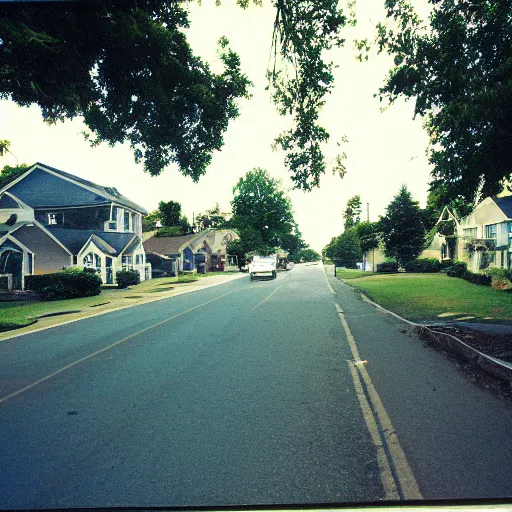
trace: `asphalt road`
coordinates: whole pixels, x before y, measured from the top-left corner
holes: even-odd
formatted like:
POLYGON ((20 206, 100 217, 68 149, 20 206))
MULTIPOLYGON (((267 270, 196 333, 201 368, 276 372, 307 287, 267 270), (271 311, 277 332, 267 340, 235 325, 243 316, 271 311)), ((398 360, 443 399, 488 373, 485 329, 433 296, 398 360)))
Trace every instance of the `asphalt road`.
POLYGON ((271 281, 249 282, 249 277, 197 292, 126 309, 0 342, 0 508, 245 505, 361 502, 395 498, 471 498, 512 496, 512 403, 472 384, 444 355, 426 346, 406 330, 403 324, 362 301, 350 288, 324 274, 322 267, 301 265, 271 281))

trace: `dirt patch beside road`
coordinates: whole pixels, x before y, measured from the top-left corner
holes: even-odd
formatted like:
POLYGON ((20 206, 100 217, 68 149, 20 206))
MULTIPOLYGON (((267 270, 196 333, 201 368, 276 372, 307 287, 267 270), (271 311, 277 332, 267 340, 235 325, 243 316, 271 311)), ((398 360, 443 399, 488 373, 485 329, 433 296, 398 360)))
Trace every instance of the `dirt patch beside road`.
POLYGON ((466 329, 461 327, 441 326, 430 327, 431 330, 446 333, 455 336, 471 347, 479 351, 496 358, 512 363, 512 337, 506 334, 502 335, 485 333, 470 329, 466 329))

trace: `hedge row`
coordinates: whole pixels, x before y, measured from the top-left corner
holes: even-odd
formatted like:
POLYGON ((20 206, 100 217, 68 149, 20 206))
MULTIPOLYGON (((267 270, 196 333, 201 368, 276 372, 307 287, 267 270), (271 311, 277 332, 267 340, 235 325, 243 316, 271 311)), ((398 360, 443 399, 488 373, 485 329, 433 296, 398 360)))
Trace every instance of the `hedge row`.
POLYGON ((433 258, 419 258, 408 262, 404 264, 405 272, 418 273, 433 273, 441 271, 441 264, 437 259, 433 258))
POLYGON ((377 264, 376 272, 380 273, 394 273, 398 272, 398 263, 396 262, 385 262, 383 263, 377 264))
POLYGON ((488 274, 474 273, 468 270, 467 269, 467 264, 464 262, 456 261, 447 271, 447 275, 450 277, 458 277, 468 281, 474 284, 485 286, 490 286, 492 282, 492 277, 488 274))
POLYGON ((42 294, 43 300, 47 300, 68 299, 99 295, 101 291, 102 280, 96 273, 82 272, 60 272, 56 273, 25 276, 25 288, 42 294))

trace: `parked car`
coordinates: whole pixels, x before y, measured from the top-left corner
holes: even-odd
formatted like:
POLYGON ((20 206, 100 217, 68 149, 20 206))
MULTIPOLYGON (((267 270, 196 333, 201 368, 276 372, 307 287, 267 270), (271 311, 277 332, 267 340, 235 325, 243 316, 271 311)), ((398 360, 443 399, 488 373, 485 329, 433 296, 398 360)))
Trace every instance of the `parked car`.
POLYGON ((249 267, 250 281, 254 280, 255 275, 270 275, 274 280, 277 276, 277 256, 275 254, 267 256, 254 256, 251 263, 250 262, 249 267))

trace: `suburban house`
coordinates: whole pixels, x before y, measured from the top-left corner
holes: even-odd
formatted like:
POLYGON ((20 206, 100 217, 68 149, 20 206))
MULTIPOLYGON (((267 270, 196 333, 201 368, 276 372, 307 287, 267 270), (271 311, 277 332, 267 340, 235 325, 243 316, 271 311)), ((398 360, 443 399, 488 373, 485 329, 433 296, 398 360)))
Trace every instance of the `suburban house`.
POLYGON ((56 272, 71 266, 83 266, 96 269, 104 283, 115 283, 116 270, 133 269, 138 271, 142 280, 150 278, 151 274, 142 243, 142 216, 148 212, 121 194, 114 187, 104 187, 41 163, 36 163, 23 174, 0 190, 0 274, 8 274, 13 289, 24 289, 24 275, 56 272))
POLYGON ((226 246, 231 241, 239 238, 235 231, 228 229, 208 229, 198 233, 173 237, 154 235, 143 242, 145 251, 155 273, 176 274, 183 271, 196 271, 205 272, 223 270, 229 264, 226 246))
POLYGON ((512 196, 488 197, 478 204, 470 215, 460 220, 447 208, 443 210, 437 225, 439 230, 429 247, 422 255, 441 259, 453 259, 467 262, 468 269, 474 272, 482 271, 490 267, 512 269, 512 196), (442 229, 443 223, 450 223, 453 227, 453 234, 441 234, 452 231, 442 229))

